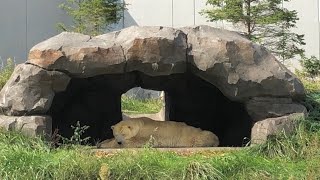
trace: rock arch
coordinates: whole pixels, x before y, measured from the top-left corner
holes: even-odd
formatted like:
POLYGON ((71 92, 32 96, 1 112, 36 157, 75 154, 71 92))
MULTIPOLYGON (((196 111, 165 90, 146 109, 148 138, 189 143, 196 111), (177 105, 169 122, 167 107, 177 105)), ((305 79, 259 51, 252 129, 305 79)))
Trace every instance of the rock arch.
POLYGON ((14 129, 20 124, 25 124, 25 132, 31 134, 38 134, 44 131, 49 132, 58 127, 65 136, 70 135, 69 123, 79 120, 91 126, 87 134, 96 139, 104 139, 111 136, 110 125, 122 120, 120 95, 133 87, 139 86, 145 88, 165 91, 169 109, 169 116, 171 120, 184 121, 188 124, 215 132, 221 140, 223 146, 241 146, 244 142, 244 138, 264 138, 281 126, 274 125, 270 130, 261 129, 261 123, 273 123, 278 120, 288 125, 293 113, 304 113, 306 108, 298 103, 304 96, 304 90, 303 86, 296 76, 276 60, 265 48, 251 42, 244 37, 237 33, 205 26, 189 27, 178 29, 163 27, 138 27, 134 26, 122 30, 94 37, 76 33, 62 33, 38 44, 31 49, 27 62, 16 67, 12 76, 0 93, 0 124, 8 129, 14 129))

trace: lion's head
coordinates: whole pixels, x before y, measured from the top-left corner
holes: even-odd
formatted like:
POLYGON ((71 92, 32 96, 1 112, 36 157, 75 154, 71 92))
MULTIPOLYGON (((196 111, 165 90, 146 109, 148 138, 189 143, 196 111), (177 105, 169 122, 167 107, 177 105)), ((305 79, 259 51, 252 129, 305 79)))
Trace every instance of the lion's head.
POLYGON ((135 136, 136 136, 139 131, 140 126, 139 125, 135 120, 123 120, 118 123, 112 126, 111 127, 114 136, 116 141, 120 145, 124 144, 126 140, 130 139, 135 136))

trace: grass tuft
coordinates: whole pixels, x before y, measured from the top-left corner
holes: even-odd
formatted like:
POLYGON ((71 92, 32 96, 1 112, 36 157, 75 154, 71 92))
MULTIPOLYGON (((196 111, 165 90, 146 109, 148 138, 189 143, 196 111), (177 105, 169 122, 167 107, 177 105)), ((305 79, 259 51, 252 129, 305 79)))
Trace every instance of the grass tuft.
POLYGON ((185 175, 184 179, 192 180, 205 179, 203 180, 210 179, 214 179, 218 180, 226 178, 225 177, 222 173, 209 163, 205 162, 191 161, 187 166, 185 172, 186 175, 185 175))

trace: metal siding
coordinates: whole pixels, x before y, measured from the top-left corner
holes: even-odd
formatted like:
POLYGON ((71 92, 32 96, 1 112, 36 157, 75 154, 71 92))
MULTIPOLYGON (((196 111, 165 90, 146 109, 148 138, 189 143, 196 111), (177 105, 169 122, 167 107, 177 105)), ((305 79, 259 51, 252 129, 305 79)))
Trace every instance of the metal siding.
POLYGON ((3 61, 10 57, 14 58, 18 61, 21 62, 25 61, 26 57, 26 15, 25 17, 26 11, 26 1, 16 0, 1 0, 0 3, 0 56, 3 61))
POLYGON ((133 25, 146 26, 167 26, 171 27, 172 25, 172 0, 126 0, 124 1, 128 4, 127 9, 128 9, 125 14, 125 18, 124 27, 128 27, 133 25))
POLYGON ((194 0, 173 0, 173 27, 174 27, 193 26, 194 24, 194 4, 194 0))
MULTIPOLYGON (((59 3, 64 2, 64 0, 0 0, 0 55, 4 60, 8 57, 14 57, 20 62, 26 61, 27 52, 33 46, 39 42, 59 33, 55 26, 57 22, 71 23, 71 19, 62 10, 57 7, 59 3)), ((124 27, 128 27, 132 25, 147 26, 172 26, 177 27, 193 25, 200 25, 205 24, 217 27, 233 30, 237 30, 231 23, 221 22, 208 22, 206 17, 199 14, 200 11, 206 8, 206 0, 125 0, 128 9, 124 13, 124 19, 117 24, 113 26, 112 30, 118 30, 124 27)), ((284 3, 285 7, 298 10, 300 19, 297 23, 298 28, 294 31, 298 33, 305 34, 305 39, 307 44, 305 47, 307 55, 315 55, 319 57, 320 50, 319 21, 319 5, 317 0, 310 0, 306 3, 300 0, 298 1, 290 1, 290 3, 284 3)))
POLYGON ((42 41, 61 32, 56 28, 56 24, 60 22, 67 24, 71 24, 71 19, 66 15, 64 11, 57 7, 64 0, 28 0, 27 13, 27 47, 28 51, 35 45, 42 41))
POLYGON ((297 10, 300 19, 301 20, 297 21, 297 27, 294 31, 301 34, 305 34, 305 38, 306 46, 304 46, 307 55, 309 56, 314 55, 319 57, 319 30, 318 13, 319 13, 317 0, 310 0, 306 3, 305 1, 299 0, 294 0, 289 2, 284 2, 284 7, 288 8, 290 10, 297 10))

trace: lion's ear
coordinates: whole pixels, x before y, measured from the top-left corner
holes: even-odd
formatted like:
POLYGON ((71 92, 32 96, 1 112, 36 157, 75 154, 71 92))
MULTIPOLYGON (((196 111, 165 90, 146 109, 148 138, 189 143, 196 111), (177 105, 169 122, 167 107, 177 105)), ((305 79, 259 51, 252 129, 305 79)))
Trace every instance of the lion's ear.
POLYGON ((114 128, 114 126, 111 126, 112 131, 114 128))

